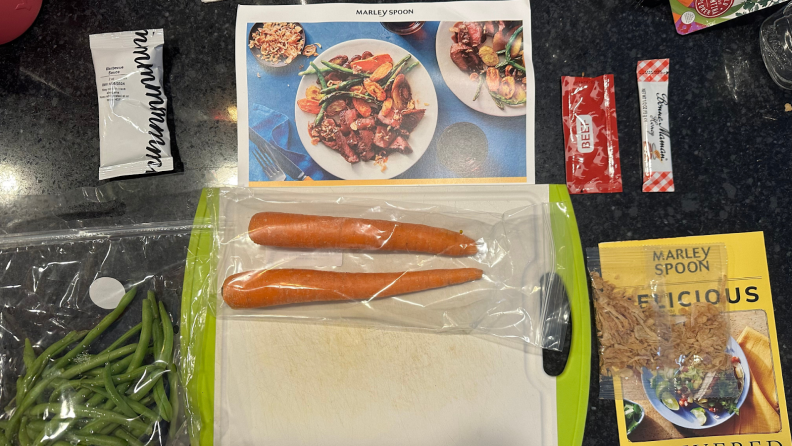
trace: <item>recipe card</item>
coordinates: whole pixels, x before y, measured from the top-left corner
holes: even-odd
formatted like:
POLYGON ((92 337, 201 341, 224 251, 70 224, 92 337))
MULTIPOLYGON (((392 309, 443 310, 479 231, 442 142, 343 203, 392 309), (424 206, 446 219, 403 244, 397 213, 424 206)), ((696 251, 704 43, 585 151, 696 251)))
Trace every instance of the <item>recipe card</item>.
POLYGON ((251 187, 345 185, 534 183, 534 79, 531 50, 530 7, 526 1, 371 4, 329 4, 278 6, 239 6, 235 40, 237 82, 238 156, 238 185, 251 187))
POLYGON ((792 444, 776 332, 776 324, 762 232, 727 234, 658 240, 605 243, 599 245, 603 277, 617 278, 629 274, 627 265, 611 254, 650 245, 673 246, 678 249, 651 252, 653 267, 666 278, 666 288, 656 296, 658 305, 677 308, 701 302, 725 307, 729 334, 727 352, 730 358, 730 365, 725 372, 698 374, 694 367, 683 367, 659 379, 649 379, 647 372, 641 377, 613 378, 620 441, 622 445, 637 444, 672 446, 706 445, 739 446, 786 446, 792 444), (695 277, 711 270, 715 258, 709 247, 724 245, 728 262, 727 284, 711 289, 695 277), (724 386, 734 384, 734 394, 723 394, 724 386), (716 390, 720 395, 712 397, 716 390))

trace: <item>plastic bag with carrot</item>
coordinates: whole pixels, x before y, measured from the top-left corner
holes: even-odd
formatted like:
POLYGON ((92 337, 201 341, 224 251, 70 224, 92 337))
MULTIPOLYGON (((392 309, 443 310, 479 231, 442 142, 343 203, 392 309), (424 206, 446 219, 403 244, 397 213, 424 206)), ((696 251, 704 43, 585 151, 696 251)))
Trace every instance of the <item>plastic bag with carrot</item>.
POLYGON ((229 188, 218 191, 213 255, 216 261, 216 305, 212 308, 218 319, 231 320, 239 318, 340 324, 449 333, 472 333, 561 351, 568 322, 568 307, 557 271, 570 268, 565 257, 556 255, 569 235, 552 231, 550 220, 566 211, 554 203, 522 207, 500 215, 474 210, 333 195, 229 188))

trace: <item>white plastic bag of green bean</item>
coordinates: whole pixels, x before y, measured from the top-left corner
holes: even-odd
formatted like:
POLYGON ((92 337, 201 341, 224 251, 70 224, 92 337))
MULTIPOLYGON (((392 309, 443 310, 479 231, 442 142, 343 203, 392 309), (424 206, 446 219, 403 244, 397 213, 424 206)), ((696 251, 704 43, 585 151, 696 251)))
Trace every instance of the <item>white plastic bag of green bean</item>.
POLYGON ((65 445, 85 444, 105 446, 189 444, 179 366, 180 354, 178 336, 184 266, 192 225, 177 223, 149 224, 9 235, 0 237, 0 446, 65 445), (98 278, 114 278, 122 284, 125 292, 115 308, 105 309, 94 303, 90 286, 98 278))

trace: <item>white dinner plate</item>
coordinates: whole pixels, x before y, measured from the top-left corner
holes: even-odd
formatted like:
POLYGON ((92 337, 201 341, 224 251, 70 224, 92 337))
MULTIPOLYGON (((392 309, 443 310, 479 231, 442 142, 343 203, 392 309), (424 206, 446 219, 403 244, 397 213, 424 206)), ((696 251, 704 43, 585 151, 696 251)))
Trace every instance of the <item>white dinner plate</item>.
MULTIPOLYGON (((469 74, 459 69, 450 57, 450 49, 453 44, 450 29, 457 22, 445 21, 439 23, 436 39, 436 56, 441 74, 445 82, 454 94, 466 105, 475 110, 489 115, 509 117, 526 115, 526 106, 506 106, 502 111, 487 93, 486 84, 482 86, 482 90, 477 99, 473 101, 478 83, 470 79, 469 74)), ((487 37, 485 44, 492 46, 492 37, 487 37)))
MULTIPOLYGON (((339 153, 320 142, 316 145, 312 145, 307 126, 317 115, 304 112, 297 106, 296 101, 305 97, 306 88, 316 83, 316 75, 304 75, 298 87, 295 102, 295 121, 300 139, 309 155, 324 169, 333 175, 345 180, 363 180, 390 179, 403 173, 417 162, 425 152, 433 136, 437 122, 438 100, 431 78, 425 67, 421 64, 409 72, 406 76, 412 91, 413 98, 417 99, 418 107, 427 109, 424 117, 407 140, 414 151, 409 154, 393 153, 389 155, 385 170, 379 165, 372 161, 350 164, 339 153)), ((410 53, 401 47, 388 42, 372 39, 358 39, 340 43, 323 51, 314 61, 316 65, 321 66, 320 60, 329 60, 338 55, 346 55, 351 58, 368 50, 375 55, 386 53, 390 55, 395 63, 410 53)), ((408 64, 419 60, 413 55, 408 64)))

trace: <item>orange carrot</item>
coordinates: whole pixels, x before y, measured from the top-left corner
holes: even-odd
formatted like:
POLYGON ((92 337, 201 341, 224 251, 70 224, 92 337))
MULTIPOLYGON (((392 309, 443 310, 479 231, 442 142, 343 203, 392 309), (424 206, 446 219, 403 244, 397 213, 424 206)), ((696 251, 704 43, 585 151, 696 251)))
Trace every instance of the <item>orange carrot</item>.
POLYGON ((424 225, 389 221, 270 212, 263 212, 253 215, 249 225, 249 235, 252 241, 260 245, 287 248, 314 249, 340 249, 396 251, 436 254, 450 256, 469 256, 477 253, 477 248, 474 240, 458 232, 424 225))
POLYGON ((482 278, 482 270, 474 268, 460 268, 458 269, 441 269, 411 272, 377 273, 350 273, 297 269, 278 269, 242 272, 228 277, 224 282, 222 290, 223 300, 234 309, 257 308, 281 305, 328 301, 360 300, 393 296, 448 286, 476 280, 482 278))
POLYGON ((393 63, 392 57, 388 54, 379 54, 366 59, 359 60, 354 62, 351 62, 350 65, 353 69, 358 69, 364 72, 372 73, 380 66, 386 63, 393 63))

